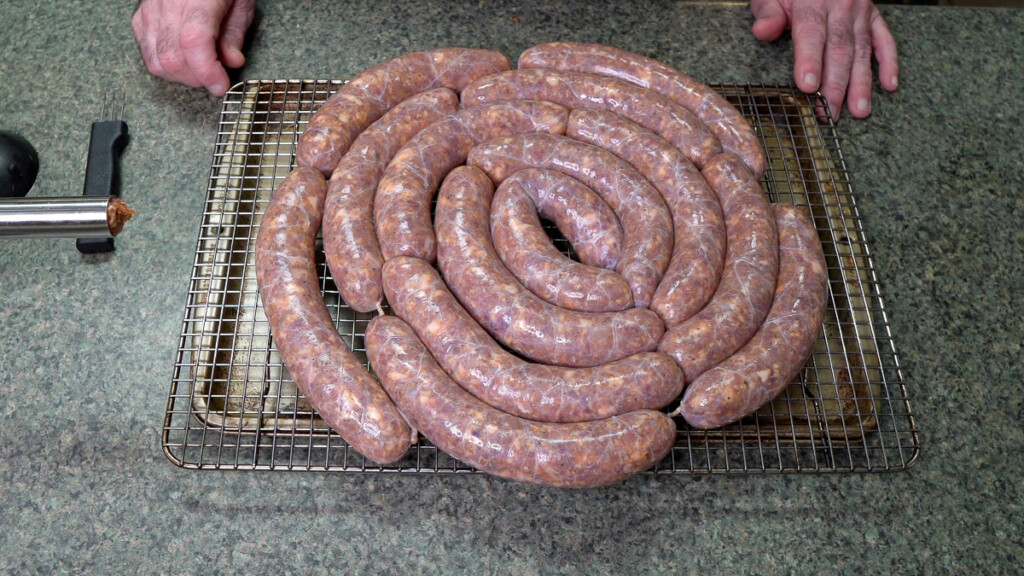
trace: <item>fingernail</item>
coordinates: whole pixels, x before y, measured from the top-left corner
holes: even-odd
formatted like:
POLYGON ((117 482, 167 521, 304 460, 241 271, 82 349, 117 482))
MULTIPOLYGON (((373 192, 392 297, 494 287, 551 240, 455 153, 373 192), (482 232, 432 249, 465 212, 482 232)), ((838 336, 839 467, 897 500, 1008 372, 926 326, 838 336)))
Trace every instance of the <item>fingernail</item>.
POLYGON ((818 86, 818 78, 816 74, 812 73, 805 74, 804 80, 805 84, 810 85, 815 90, 818 86))
POLYGON ((220 84, 215 84, 209 88, 210 92, 216 95, 222 95, 226 93, 227 89, 226 85, 220 84))
POLYGON ((891 83, 894 89, 895 88, 896 88, 898 84, 897 77, 896 75, 892 76, 891 83))
POLYGON ((862 98, 857 101, 857 107, 860 112, 864 113, 868 113, 870 110, 870 100, 866 98, 862 98))

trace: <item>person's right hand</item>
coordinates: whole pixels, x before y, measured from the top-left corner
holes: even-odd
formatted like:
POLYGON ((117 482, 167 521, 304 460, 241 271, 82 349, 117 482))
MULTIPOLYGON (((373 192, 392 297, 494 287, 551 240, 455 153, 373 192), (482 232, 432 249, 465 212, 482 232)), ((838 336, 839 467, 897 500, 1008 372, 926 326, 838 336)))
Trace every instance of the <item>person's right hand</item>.
POLYGON ((872 54, 877 59, 880 85, 887 91, 897 90, 898 61, 896 44, 881 14, 871 0, 751 0, 750 7, 756 19, 752 32, 759 40, 774 41, 791 27, 794 50, 794 79, 799 89, 810 94, 820 89, 829 106, 828 112, 834 120, 838 120, 845 99, 850 113, 859 119, 870 115, 872 91, 872 54))
POLYGON ((217 96, 225 94, 228 88, 229 80, 226 68, 237 68, 244 64, 245 58, 241 50, 247 30, 255 14, 256 0, 141 0, 132 19, 132 28, 147 68, 151 73, 164 79, 194 87, 204 87, 217 96))

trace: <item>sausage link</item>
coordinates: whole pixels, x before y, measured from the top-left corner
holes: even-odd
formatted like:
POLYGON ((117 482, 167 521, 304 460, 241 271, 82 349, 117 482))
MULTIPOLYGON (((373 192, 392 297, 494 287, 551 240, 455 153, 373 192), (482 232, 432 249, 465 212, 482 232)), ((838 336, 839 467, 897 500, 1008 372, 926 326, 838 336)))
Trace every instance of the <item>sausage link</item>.
POLYGON ((572 71, 604 75, 624 80, 655 91, 682 105, 694 113, 720 141, 723 151, 730 152, 742 158, 757 180, 767 171, 767 158, 758 136, 743 116, 718 92, 688 76, 658 61, 617 48, 595 44, 556 42, 535 46, 522 53, 517 64, 520 69, 539 68, 572 71))
POLYGON ((571 368, 526 362, 502 349, 471 316, 448 289, 435 269, 423 260, 409 257, 398 257, 386 262, 383 273, 384 284, 392 311, 410 324, 438 362, 453 380, 482 401, 505 412, 532 420, 554 422, 576 422, 600 419, 640 409, 659 409, 676 399, 683 388, 682 373, 671 358, 657 353, 641 353, 604 365, 587 368, 571 368))
POLYGON ((444 86, 458 92, 475 79, 511 68, 508 58, 498 51, 460 48, 443 48, 434 50, 410 53, 376 65, 359 74, 343 86, 322 105, 313 116, 299 140, 296 151, 297 165, 314 167, 329 177, 356 137, 368 126, 400 102, 418 93, 444 86))
POLYGON ((456 111, 459 97, 446 87, 418 94, 398 104, 359 136, 339 163, 330 180, 325 205, 322 231, 325 254, 340 295, 351 308, 360 312, 370 312, 376 308, 383 296, 380 280, 380 272, 383 261, 373 224, 373 197, 384 169, 400 147, 426 126, 456 111))
POLYGON ((648 179, 661 194, 671 212, 674 228, 674 245, 672 259, 651 301, 651 307, 670 329, 691 317, 706 305, 716 289, 722 272, 726 250, 725 222, 718 199, 695 167, 667 141, 650 131, 615 113, 595 110, 577 110, 570 114, 567 136, 599 146, 621 157, 648 179))
POLYGON ((452 168, 463 163, 472 147, 495 137, 526 132, 547 132, 564 133, 569 112, 563 107, 549 102, 533 101, 507 101, 460 111, 437 122, 423 130, 399 150, 383 174, 374 200, 374 215, 378 240, 385 260, 401 255, 416 256, 432 262, 436 260, 436 242, 431 222, 431 202, 441 180, 452 168))
POLYGON ((525 168, 542 168, 555 170, 576 178, 600 195, 618 216, 624 232, 624 243, 619 264, 615 269, 629 282, 636 307, 647 307, 670 261, 673 242, 672 218, 668 208, 658 191, 638 172, 621 158, 599 147, 563 136, 546 134, 523 134, 493 140, 477 147, 469 154, 468 163, 484 170, 494 182, 500 182, 513 172, 525 168))
POLYGON ((772 305, 764 324, 744 347, 717 366, 709 370, 695 380, 687 390, 681 405, 681 413, 689 424, 698 428, 714 428, 739 420, 774 399, 800 371, 812 353, 824 319, 828 279, 826 263, 819 238, 811 220, 803 211, 793 205, 774 205, 774 211, 779 237, 779 277, 772 305))
POLYGON ((519 180, 519 184, 529 195, 540 217, 550 220, 570 243, 580 262, 592 266, 613 270, 619 262, 623 240, 622 227, 614 213, 605 201, 580 181, 557 171, 540 169, 525 169, 517 172, 511 179, 519 180))
POLYGON ((645 410, 590 422, 572 423, 548 423, 531 421, 507 414, 485 404, 454 383, 434 360, 408 324, 394 316, 377 316, 371 322, 366 333, 367 350, 374 370, 381 382, 413 425, 443 451, 485 472, 504 478, 548 486, 584 488, 611 484, 649 468, 666 456, 675 440, 675 423, 663 413, 645 410))
POLYGON ((542 69, 514 70, 485 77, 467 86, 461 95, 462 106, 467 107, 508 99, 543 100, 555 102, 571 109, 607 109, 626 117, 660 135, 673 144, 697 166, 703 166, 705 162, 722 151, 719 141, 691 111, 661 94, 622 80, 598 75, 542 69))
MULTIPOLYGON (((538 213, 563 224, 560 228, 569 229, 578 239, 581 235, 585 243, 572 242, 578 253, 596 245, 596 250, 589 250, 600 256, 611 253, 603 247, 609 243, 617 250, 622 232, 617 219, 607 204, 582 183, 562 173, 548 170, 526 169, 517 172, 503 182, 495 194, 490 215, 491 231, 496 250, 507 267, 533 293, 556 306, 586 312, 605 312, 633 307, 630 286, 621 275, 614 271, 575 262, 556 249, 542 227, 538 213)), ((614 266, 617 262, 617 253, 614 259, 604 257, 614 266)))
POLYGON ((761 325, 770 307, 778 270, 778 237, 771 207, 757 181, 739 158, 729 153, 722 153, 706 165, 702 174, 718 196, 726 221, 727 249, 723 273, 716 291, 708 305, 689 319, 669 330, 659 345, 659 350, 673 357, 683 370, 687 382, 691 382, 700 375, 732 354, 746 343, 761 325))
POLYGON ((448 285, 477 321, 495 338, 527 358, 540 362, 565 366, 593 366, 617 360, 640 352, 655 350, 665 328, 655 313, 641 308, 615 312, 593 313, 579 312, 555 307, 536 296, 515 279, 501 261, 492 244, 489 228, 489 217, 493 186, 487 175, 478 169, 466 166, 453 170, 442 185, 436 209, 436 226, 438 238, 438 262, 448 285))
POLYGON ((314 260, 315 241, 320 225, 327 186, 321 173, 311 168, 299 167, 291 172, 274 193, 261 222, 256 249, 256 273, 261 296, 274 340, 296 385, 323 419, 360 453, 377 463, 394 463, 406 453, 412 438, 411 430, 388 396, 340 337, 321 295, 314 260))

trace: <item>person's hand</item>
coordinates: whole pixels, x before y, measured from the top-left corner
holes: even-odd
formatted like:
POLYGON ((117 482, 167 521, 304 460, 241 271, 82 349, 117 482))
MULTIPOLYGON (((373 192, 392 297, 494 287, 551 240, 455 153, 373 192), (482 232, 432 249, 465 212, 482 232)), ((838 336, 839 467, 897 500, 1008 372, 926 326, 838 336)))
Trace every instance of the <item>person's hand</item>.
POLYGON ((872 54, 877 58, 879 79, 883 88, 891 92, 897 89, 898 66, 896 44, 881 14, 870 0, 751 0, 750 7, 756 19, 752 32, 759 40, 770 41, 778 39, 786 29, 791 28, 794 47, 794 78, 799 90, 810 93, 819 89, 828 103, 832 120, 838 120, 845 97, 850 114, 858 118, 866 118, 871 112, 872 78, 872 54))
POLYGON ((132 28, 147 68, 154 75, 193 87, 204 87, 219 97, 227 92, 229 81, 226 68, 238 68, 244 64, 245 58, 241 50, 246 32, 254 17, 256 0, 141 0, 132 18, 132 28))

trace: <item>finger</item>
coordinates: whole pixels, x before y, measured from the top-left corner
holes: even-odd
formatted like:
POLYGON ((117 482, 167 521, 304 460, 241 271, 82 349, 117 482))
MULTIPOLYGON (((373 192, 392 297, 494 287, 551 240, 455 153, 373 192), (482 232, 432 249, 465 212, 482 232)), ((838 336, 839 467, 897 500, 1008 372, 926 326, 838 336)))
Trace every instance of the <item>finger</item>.
POLYGON ((784 9, 778 0, 751 0, 751 10, 756 19, 752 31, 755 37, 762 41, 773 41, 778 39, 788 27, 789 19, 784 9))
POLYGON ((218 56, 216 44, 221 22, 228 7, 217 3, 198 3, 186 9, 180 36, 181 51, 189 73, 197 83, 193 85, 206 87, 211 93, 219 96, 226 93, 229 81, 227 73, 218 56))
POLYGON ((871 40, 874 53, 879 65, 878 71, 880 82, 883 88, 889 91, 897 90, 899 69, 896 43, 887 24, 876 8, 871 19, 870 28, 871 40))
POLYGON ((822 94, 828 103, 833 121, 837 121, 840 115, 850 78, 854 55, 854 17, 850 12, 833 10, 829 14, 821 90, 822 94))
POLYGON ((807 93, 812 93, 819 89, 822 75, 823 59, 825 48, 827 19, 824 10, 821 6, 807 2, 794 2, 792 17, 792 34, 794 46, 794 79, 799 89, 807 93))
POLYGON ((160 65, 165 72, 160 76, 165 79, 195 87, 203 86, 203 82, 196 77, 189 65, 181 43, 180 28, 174 23, 161 23, 155 34, 155 50, 160 65))
POLYGON ((872 45, 870 26, 870 16, 870 12, 861 17, 856 17, 853 34, 854 50, 849 79, 849 84, 847 92, 847 106, 852 115, 857 118, 864 118, 870 115, 871 109, 872 75, 871 61, 872 45))
POLYGON ((143 62, 151 74, 160 77, 165 76, 165 71, 161 65, 156 50, 156 32, 152 24, 153 20, 150 16, 149 6, 148 2, 143 2, 138 8, 132 18, 131 23, 133 33, 137 41, 143 62))
POLYGON ((246 32, 251 24, 255 11, 255 3, 249 0, 240 0, 233 3, 228 12, 221 27, 221 31, 218 41, 218 50, 222 61, 228 68, 239 68, 245 64, 245 57, 241 50, 244 43, 246 32))
POLYGON ((152 14, 150 26, 155 55, 158 62, 163 71, 160 76, 170 81, 196 87, 203 85, 190 70, 181 46, 181 35, 184 22, 183 18, 185 6, 180 2, 153 0, 149 7, 152 14))

